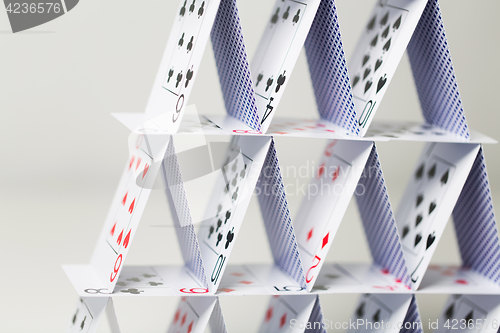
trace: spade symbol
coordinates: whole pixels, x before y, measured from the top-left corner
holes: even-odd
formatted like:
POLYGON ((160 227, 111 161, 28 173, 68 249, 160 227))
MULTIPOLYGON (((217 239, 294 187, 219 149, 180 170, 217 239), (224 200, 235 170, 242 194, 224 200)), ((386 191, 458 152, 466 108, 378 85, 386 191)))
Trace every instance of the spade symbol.
POLYGON ((363 303, 365 302, 361 303, 359 307, 357 308, 356 313, 357 317, 360 318, 364 316, 364 309, 365 303, 363 303))
POLYGON ((384 74, 384 76, 379 79, 377 86, 377 90, 376 94, 377 93, 380 91, 387 81, 386 74, 384 74))
POLYGON ((280 8, 277 8, 276 13, 272 16, 271 21, 272 24, 275 24, 277 22, 278 18, 278 16, 280 8))
POLYGON ((282 75, 281 73, 277 80, 277 85, 275 90, 276 94, 279 90, 281 86, 282 85, 283 85, 286 79, 285 72, 286 74, 286 69, 283 73, 282 75))
POLYGON ((182 71, 178 73, 176 80, 176 85, 175 87, 177 88, 183 77, 182 71))
POLYGON ((422 215, 419 215, 416 217, 415 226, 416 227, 421 223, 423 218, 422 215))
POLYGON ((414 246, 417 246, 420 242, 422 238, 423 237, 419 234, 417 234, 415 238, 414 246))
POLYGON ((377 43, 378 39, 378 35, 376 35, 372 40, 370 44, 372 47, 375 47, 377 43))
POLYGON ((288 6, 286 11, 285 12, 282 17, 284 21, 285 20, 289 17, 290 6, 288 6))
POLYGON ((385 26, 383 25, 387 24, 389 16, 389 12, 387 12, 381 20, 380 23, 381 26, 385 26))
POLYGON ((258 86, 259 82, 262 80, 263 76, 263 75, 264 74, 260 73, 257 78, 256 86, 258 86))
POLYGON ((380 310, 379 308, 373 316, 373 321, 375 322, 379 322, 380 320, 380 310))
POLYGON ((380 66, 381 66, 383 62, 382 59, 377 59, 376 63, 375 64, 375 71, 377 71, 380 66))
POLYGON ((436 208, 436 204, 435 202, 431 202, 429 206, 429 214, 431 214, 434 210, 436 208))
POLYGON ((182 17, 184 17, 186 9, 186 6, 187 0, 185 0, 183 5, 180 10, 179 15, 182 17))
POLYGON ((223 236, 220 232, 217 237, 216 247, 217 246, 218 246, 223 237, 223 236))
POLYGON ((402 238, 404 238, 409 232, 409 227, 407 226, 406 225, 403 229, 402 238))
POLYGON ((454 308, 454 304, 451 304, 445 312, 445 315, 446 319, 451 319, 453 316, 454 308))
POLYGON ((229 219, 231 215, 231 211, 230 210, 226 211, 226 212, 224 224, 226 224, 226 223, 229 219))
POLYGON ((77 316, 79 309, 77 309, 76 314, 75 312, 74 316, 72 320, 72 324, 74 324, 77 318, 77 316))
POLYGON ((86 317, 86 315, 81 323, 80 328, 82 331, 85 325, 86 317))
POLYGON ((434 242, 436 237, 435 236, 434 231, 431 235, 430 233, 427 239, 426 246, 426 251, 434 242))
POLYGON ((442 177, 441 176, 440 182, 441 180, 441 185, 445 185, 447 183, 449 175, 449 171, 448 169, 442 177))
POLYGON ((353 89, 359 81, 360 78, 359 75, 357 76, 353 79, 353 89))
POLYGON ((363 80, 365 80, 368 75, 370 74, 371 70, 371 68, 369 67, 365 69, 363 76, 363 80))
POLYGON ((228 231, 227 235, 226 236, 226 240, 225 249, 227 249, 230 243, 233 241, 234 237, 234 228, 231 229, 233 230, 228 231))
POLYGON ((300 18, 300 9, 298 9, 297 12, 293 18, 292 22, 295 24, 296 22, 297 24, 300 18))
POLYGON ((376 14, 369 22, 367 27, 368 31, 372 30, 374 27, 376 20, 376 14))
POLYGON ((184 32, 178 42, 179 49, 181 46, 182 48, 182 46, 184 42, 184 38, 185 34, 184 32))
POLYGON ((402 19, 402 15, 400 15, 400 16, 395 22, 393 25, 393 27, 394 31, 398 29, 400 27, 402 19))
POLYGON ((364 92, 365 93, 369 90, 372 85, 372 81, 370 80, 366 82, 364 92))
POLYGON ((168 76, 167 83, 168 83, 173 75, 174 72, 173 67, 169 70, 168 75, 168 76))
POLYGON ((435 163, 428 172, 428 178, 430 179, 434 177, 435 176, 437 164, 435 163))
POLYGON ((389 31, 389 25, 383 32, 381 35, 381 37, 385 39, 386 38, 387 38, 389 31))
POLYGON ((382 49, 384 50, 382 51, 388 51, 391 45, 391 39, 393 38, 390 38, 386 43, 382 49))
POLYGON ((270 78, 269 77, 266 84, 266 88, 265 91, 267 92, 269 88, 272 84, 273 84, 274 80, 272 75, 270 78))
POLYGON ((193 35, 190 39, 190 40, 187 45, 187 53, 192 50, 194 37, 193 35))
POLYGON ((423 194, 419 194, 417 197, 416 203, 416 207, 417 207, 422 203, 423 199, 424 199, 423 194))
POLYGON ((186 78, 185 87, 186 89, 188 85, 193 76, 193 72, 192 69, 188 69, 188 73, 187 71, 186 78))
POLYGON ((416 179, 419 180, 422 178, 424 169, 424 164, 422 164, 418 169, 415 175, 416 179))
POLYGON ((195 4, 196 0, 193 0, 192 4, 190 5, 189 12, 192 13, 193 13, 195 8, 195 4))
POLYGON ((371 55, 367 54, 363 57, 362 66, 363 66, 367 63, 370 58, 370 56, 371 55))
POLYGON ((471 320, 473 323, 473 310, 471 310, 467 315, 465 318, 465 319, 468 324, 471 320))
POLYGON ((205 1, 203 1, 198 11, 198 16, 199 18, 203 15, 204 11, 205 1))

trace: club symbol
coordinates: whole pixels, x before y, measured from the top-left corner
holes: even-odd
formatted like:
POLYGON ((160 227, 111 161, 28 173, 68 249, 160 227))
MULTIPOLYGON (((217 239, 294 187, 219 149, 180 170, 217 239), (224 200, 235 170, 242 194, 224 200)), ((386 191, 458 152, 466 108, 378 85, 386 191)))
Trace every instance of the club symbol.
POLYGON ((187 53, 188 53, 192 50, 194 38, 194 37, 193 35, 190 39, 190 40, 187 45, 186 50, 187 48, 187 53))
POLYGON ((117 282, 118 287, 119 286, 123 286, 121 287, 127 286, 127 283, 120 281, 121 282, 117 282))
POLYGON ((230 243, 233 241, 234 237, 234 228, 231 229, 233 230, 228 231, 227 235, 226 236, 226 240, 225 249, 227 249, 230 243))
POLYGON ((219 229, 222 225, 222 221, 220 218, 217 222, 217 227, 215 231, 218 232, 219 229))
POLYGON ((381 36, 383 39, 387 38, 389 31, 389 25, 383 32, 381 35, 381 36))
POLYGON ((237 188, 236 189, 232 196, 232 200, 235 201, 237 200, 239 187, 237 188))
POLYGON ((81 323, 80 328, 82 331, 85 326, 86 317, 86 315, 81 323))
POLYGON ((377 89, 376 93, 378 93, 383 87, 385 85, 387 81, 386 74, 384 74, 384 76, 379 78, 378 84, 377 85, 377 89))
POLYGON ((393 28, 395 32, 401 25, 402 19, 402 15, 400 15, 400 16, 395 22, 393 25, 393 28))
POLYGON ((362 62, 362 66, 363 66, 369 61, 370 57, 370 56, 371 55, 367 54, 365 55, 364 56, 362 62))
POLYGON ((148 278, 154 277, 157 275, 154 275, 145 273, 144 272, 143 277, 148 278))
POLYGON ((210 226, 209 232, 208 239, 210 239, 210 237, 214 231, 215 228, 212 226, 210 226))
POLYGON ((382 48, 384 52, 388 51, 391 45, 391 42, 392 38, 390 38, 383 47, 384 48, 382 48))
POLYGON ((378 39, 378 35, 376 35, 372 40, 370 43, 371 47, 375 47, 377 45, 378 39))
POLYGON ((188 69, 186 76, 185 88, 187 88, 188 85, 193 76, 193 71, 191 66, 191 69, 188 69))
POLYGON ((376 14, 369 22, 367 26, 367 30, 370 31, 373 29, 376 22, 376 14))
POLYGON ((244 170, 243 168, 240 172, 240 176, 243 180, 244 177, 245 179, 247 166, 245 163, 244 170))
POLYGON ((264 90, 267 92, 269 88, 270 88, 274 81, 273 76, 269 77, 271 78, 268 78, 266 85, 266 89, 264 90))
POLYGON ((415 238, 414 246, 416 247, 420 242, 422 238, 423 237, 419 234, 417 234, 415 238))
POLYGON ((298 23, 298 22, 300 18, 300 9, 298 9, 297 12, 293 18, 293 21, 292 19, 293 24, 298 23))
POLYGON ((402 238, 406 238, 405 237, 409 232, 409 228, 410 227, 406 226, 403 228, 402 237, 402 238))
POLYGON ((234 172, 236 171, 237 167, 237 160, 235 160, 231 168, 231 171, 234 172))
POLYGON ((356 315, 359 319, 360 318, 364 316, 364 312, 365 302, 364 302, 360 304, 356 311, 356 315))
POLYGON ((277 9, 274 15, 272 16, 271 21, 272 24, 276 24, 277 20, 278 20, 278 16, 280 9, 281 8, 277 8, 277 9))
POLYGON ((383 61, 382 59, 377 59, 377 60, 375 64, 375 70, 376 72, 381 65, 382 65, 383 61))
POLYGON ((185 34, 184 32, 178 42, 179 49, 180 48, 181 48, 184 42, 184 38, 185 34))
POLYGON ((380 23, 381 26, 383 26, 387 24, 389 16, 389 12, 387 12, 381 20, 380 23))
POLYGON ((185 0, 183 5, 180 10, 179 15, 182 17, 184 17, 186 9, 186 6, 187 0, 185 0))
POLYGON ((121 290, 122 293, 139 294, 140 294, 145 291, 139 290, 136 288, 128 288, 130 289, 121 290))
POLYGON ((159 286, 164 284, 160 282, 159 282, 148 282, 149 285, 154 286, 159 286))
POLYGON ((195 8, 195 4, 196 0, 193 0, 193 1, 189 8, 189 12, 190 14, 194 12, 195 8))
POLYGON ((237 185, 237 180, 238 174, 235 174, 234 178, 231 183, 233 187, 237 185))
POLYGON ((175 87, 177 88, 183 77, 182 71, 180 71, 177 76, 176 79, 176 83, 175 87))
POLYGON ((416 173, 415 172, 415 176, 416 180, 420 180, 422 178, 424 169, 424 164, 422 164, 418 169, 416 173))
POLYGON ((373 82, 370 80, 366 82, 364 92, 365 93, 369 90, 372 85, 373 82))
POLYGON ((226 224, 229 219, 231 215, 231 211, 229 210, 227 211, 226 211, 224 224, 226 224))
POLYGON ((142 281, 138 278, 134 277, 134 278, 125 279, 128 281, 138 282, 142 281))
POLYGON ((222 233, 219 233, 217 237, 216 247, 217 246, 218 246, 223 237, 222 233))
POLYGON ((286 71, 286 69, 283 73, 282 75, 281 73, 277 80, 277 85, 275 90, 276 94, 280 89, 281 86, 285 83, 286 77, 285 75, 286 71))
POLYGON ((368 75, 369 75, 371 71, 371 67, 367 67, 364 72, 363 76, 363 80, 365 80, 368 75))
POLYGON ((72 320, 72 324, 75 324, 76 318, 77 320, 77 315, 79 311, 79 309, 77 309, 76 313, 74 315, 72 320))
POLYGON ((353 83, 352 87, 354 88, 359 81, 360 79, 359 75, 358 75, 353 79, 353 83))
POLYGON ((290 6, 288 6, 286 11, 284 12, 282 18, 284 19, 282 20, 287 20, 287 19, 289 16, 290 6))
POLYGON ((203 15, 205 8, 204 9, 205 3, 205 1, 203 1, 199 9, 198 10, 198 18, 199 18, 203 15))
POLYGON ((257 80, 256 85, 257 87, 258 85, 261 81, 263 78, 263 74, 261 73, 257 76, 257 80))
POLYGON ((168 74, 167 83, 169 82, 174 73, 174 69, 173 67, 169 70, 168 74))

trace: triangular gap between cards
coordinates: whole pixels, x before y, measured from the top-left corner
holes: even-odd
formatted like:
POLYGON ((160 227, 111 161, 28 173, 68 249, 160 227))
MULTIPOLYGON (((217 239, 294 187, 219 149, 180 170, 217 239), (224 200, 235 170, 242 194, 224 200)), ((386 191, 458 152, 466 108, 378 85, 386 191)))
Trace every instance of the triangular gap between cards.
POLYGON ((396 281, 403 284, 409 288, 411 285, 409 273, 404 256, 403 249, 389 197, 377 151, 375 144, 371 152, 365 167, 364 172, 359 181, 358 185, 365 189, 364 193, 357 193, 356 198, 363 225, 374 263, 381 267, 384 272, 389 273, 396 277, 396 281))
POLYGON ((215 304, 215 305, 209 320, 210 331, 214 333, 227 333, 227 330, 219 299, 218 297, 215 304))
POLYGON ((453 211, 453 219, 458 243, 462 259, 462 265, 484 276, 497 284, 500 284, 500 244, 493 204, 484 155, 482 146, 479 151, 453 211))
POLYGON ((298 247, 293 227, 281 173, 274 140, 272 140, 258 181, 256 187, 260 208, 265 226, 268 240, 274 260, 275 264, 303 287, 306 286, 303 267, 298 250, 298 247))
POLYGON ((438 0, 429 0, 407 48, 408 53, 423 115, 427 123, 441 127, 466 139, 470 139, 469 132, 455 74, 438 0))
MULTIPOLYGON (((193 296, 183 296, 179 301, 177 308, 167 331, 169 333, 176 333, 180 331, 184 332, 199 333, 205 332, 208 325, 214 315, 214 312, 217 312, 218 317, 220 313, 220 320, 223 320, 218 298, 214 296, 199 297, 193 296)), ((223 321, 219 327, 226 328, 223 321)))
POLYGON ((227 113, 231 116, 243 122, 255 130, 260 131, 260 120, 258 115, 250 69, 242 32, 240 20, 236 3, 236 0, 221 0, 219 7, 211 33, 211 39, 221 87, 227 113))
POLYGON ((320 4, 314 20, 305 43, 305 49, 318 109, 321 118, 334 123, 352 134, 358 135, 360 132, 351 90, 351 85, 347 68, 338 18, 337 11, 334 0, 322 0, 320 4))
POLYGON ((79 332, 83 331, 89 333, 93 333, 97 332, 104 316, 106 316, 111 333, 120 333, 112 298, 111 297, 93 298, 84 298, 79 298, 76 308, 66 332, 70 333, 73 332, 79 332))

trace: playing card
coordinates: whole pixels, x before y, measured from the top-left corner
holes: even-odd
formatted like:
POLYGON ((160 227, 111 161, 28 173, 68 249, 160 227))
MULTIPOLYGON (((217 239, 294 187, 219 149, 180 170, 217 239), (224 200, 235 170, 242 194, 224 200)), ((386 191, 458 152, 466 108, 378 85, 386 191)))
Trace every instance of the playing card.
POLYGON ((77 305, 74 315, 72 316, 70 324, 66 332, 70 333, 77 332, 89 333, 96 332, 100 321, 104 313, 109 300, 110 302, 111 298, 80 298, 77 305))
POLYGON ((300 1, 288 0, 277 0, 271 15, 251 64, 252 81, 253 81, 258 114, 261 124, 261 132, 266 132, 284 91, 289 81, 296 61, 304 43, 314 18, 320 2, 319 0, 304 0, 300 1))
POLYGON ((364 135, 379 106, 382 99, 409 42, 426 4, 428 0, 389 0, 387 1, 378 1, 370 16, 368 23, 362 33, 355 50, 348 64, 349 71, 351 76, 352 91, 357 119, 360 129, 360 134, 364 135))
POLYGON ((146 109, 146 115, 151 116, 156 116, 166 112, 170 120, 168 129, 171 133, 176 132, 181 122, 183 113, 190 95, 209 36, 221 0, 197 0, 191 1, 181 0, 170 34, 146 109))
POLYGON ((356 322, 356 327, 348 329, 348 332, 391 332, 398 333, 400 330, 396 323, 403 323, 409 308, 412 298, 411 294, 404 295, 392 294, 363 294, 360 298, 352 320, 356 322))
POLYGON ((405 254, 405 258, 414 288, 418 287, 429 262, 460 193, 479 150, 479 145, 468 144, 438 143, 431 143, 426 145, 397 211, 396 219, 405 254))
POLYGON ((242 222, 262 167, 270 142, 270 138, 264 137, 234 137, 226 157, 222 172, 216 183, 212 198, 207 209, 206 218, 199 230, 198 235, 204 266, 207 273, 210 292, 215 292, 225 268, 230 253, 242 222))
POLYGON ((357 187, 358 181, 373 146, 372 142, 362 142, 338 140, 330 140, 327 145, 322 155, 315 177, 309 185, 308 192, 301 205, 295 220, 300 255, 306 271, 306 281, 308 290, 311 290, 334 238, 343 216, 351 198, 357 187))
POLYGON ((273 296, 265 313, 265 316, 259 330, 260 333, 269 332, 304 332, 304 328, 309 319, 316 300, 316 295, 294 295, 292 296, 273 296), (304 325, 299 328, 298 323, 302 323, 304 325))
POLYGON ((148 136, 144 135, 138 135, 135 141, 133 150, 124 170, 115 196, 102 230, 91 260, 91 265, 107 289, 112 291, 124 261, 137 228, 151 190, 150 182, 154 182, 160 163, 154 163, 153 155, 159 153, 150 149, 148 136))
POLYGON ((227 333, 227 331, 219 299, 217 298, 212 314, 209 321, 210 329, 211 332, 214 332, 227 333))
POLYGON ((182 297, 180 301, 169 328, 168 333, 175 333, 179 332, 186 333, 200 333, 204 332, 207 326, 215 304, 217 299, 216 297, 182 297))
POLYGON ((438 326, 433 332, 446 332, 456 330, 460 330, 460 332, 496 332, 498 329, 498 323, 495 322, 500 314, 500 296, 484 295, 453 295, 449 297, 442 314, 438 320, 438 326))
POLYGON ((222 278, 221 282, 217 291, 218 294, 230 294, 232 295, 236 293, 244 294, 245 295, 266 293, 263 283, 258 278, 250 268, 245 265, 235 265, 237 266, 228 265, 226 269, 222 278))

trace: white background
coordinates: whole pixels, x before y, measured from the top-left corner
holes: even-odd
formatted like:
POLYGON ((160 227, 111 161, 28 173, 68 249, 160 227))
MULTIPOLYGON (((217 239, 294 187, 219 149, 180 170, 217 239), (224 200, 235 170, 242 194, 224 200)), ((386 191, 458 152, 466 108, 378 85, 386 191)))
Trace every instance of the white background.
MULTIPOLYGON (((127 156, 127 130, 110 116, 110 112, 143 112, 178 5, 178 0, 120 1, 83 0, 67 14, 53 21, 22 33, 12 34, 5 11, 0 10, 0 121, 2 142, 0 183, 1 221, 0 243, 1 259, 0 332, 62 332, 68 324, 78 298, 61 268, 61 264, 88 263, 127 156)), ((500 22, 497 18, 500 2, 493 0, 476 1, 442 0, 441 5, 451 50, 469 126, 497 138, 499 71, 498 63, 500 22)), ((181 264, 179 250, 171 228, 153 226, 170 223, 169 213, 161 193, 153 193, 129 256, 128 264, 181 264)), ((117 300, 118 317, 124 332, 163 332, 172 316, 177 300, 172 297, 117 300)), ((394 119, 423 120, 407 59, 405 55, 376 116, 375 120, 394 119)), ((387 180, 392 203, 396 206, 420 151, 421 144, 389 142, 379 145, 383 169, 387 180)), ((230 263, 272 262, 258 208, 253 199, 230 263)), ((278 115, 294 117, 318 117, 305 58, 302 54, 278 110, 278 115)), ((329 255, 329 260, 367 262, 371 260, 355 204, 351 204, 329 255)), ((208 45, 191 99, 201 113, 211 114, 224 112, 211 46, 208 45)), ((230 332, 256 331, 268 300, 264 297, 222 298, 223 309, 230 332)), ((337 4, 347 58, 351 55, 374 1, 338 0, 337 4)), ((248 53, 251 57, 270 14, 272 1, 248 1, 238 0, 248 53)), ((278 143, 278 153, 283 164, 299 166, 315 162, 324 146, 323 140, 281 139, 278 143)), ((357 295, 333 295, 322 298, 325 318, 345 322, 354 310, 357 295)), ((432 262, 459 264, 460 260, 453 229, 450 223, 432 262)), ((499 147, 488 144, 485 151, 494 196, 500 194, 499 147)), ((437 318, 447 296, 418 296, 424 322, 437 318)), ((300 198, 294 193, 288 193, 292 214, 297 211, 300 198)), ((285 174, 285 182, 296 184, 291 174, 285 174)), ((308 181, 300 177, 300 185, 308 181)))

